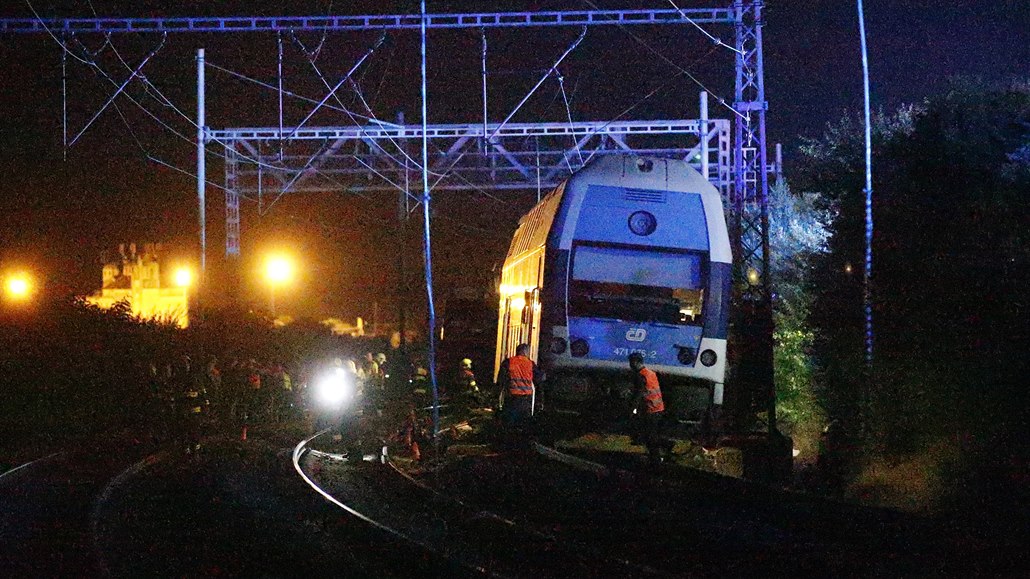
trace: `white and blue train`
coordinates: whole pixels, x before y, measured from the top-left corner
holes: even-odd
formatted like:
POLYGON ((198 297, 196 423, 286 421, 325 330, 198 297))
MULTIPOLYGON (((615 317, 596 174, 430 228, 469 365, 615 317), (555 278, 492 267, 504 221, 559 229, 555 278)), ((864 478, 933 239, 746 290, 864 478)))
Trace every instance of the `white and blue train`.
POLYGON ((676 382, 701 384, 710 388, 710 403, 722 404, 732 272, 731 252, 720 192, 685 161, 624 155, 598 157, 552 191, 521 219, 502 268, 495 368, 522 343, 530 343, 532 356, 548 374, 548 388, 556 397, 591 397, 604 382, 625 381, 629 353, 642 353, 646 364, 660 375, 664 385, 676 382))

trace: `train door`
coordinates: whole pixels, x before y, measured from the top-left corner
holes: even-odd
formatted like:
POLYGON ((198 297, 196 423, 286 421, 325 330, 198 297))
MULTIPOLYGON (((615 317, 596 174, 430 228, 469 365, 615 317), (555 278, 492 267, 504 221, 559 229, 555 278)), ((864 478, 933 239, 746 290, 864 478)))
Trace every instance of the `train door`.
POLYGON ((540 321, 541 311, 540 292, 539 288, 535 288, 530 292, 526 292, 526 304, 523 314, 526 336, 525 342, 530 345, 531 358, 538 362, 538 354, 540 335, 540 321))
POLYGON ((514 355, 516 347, 522 342, 523 328, 523 314, 524 306, 520 308, 522 300, 520 295, 516 299, 510 296, 505 299, 505 337, 502 352, 502 360, 514 355))

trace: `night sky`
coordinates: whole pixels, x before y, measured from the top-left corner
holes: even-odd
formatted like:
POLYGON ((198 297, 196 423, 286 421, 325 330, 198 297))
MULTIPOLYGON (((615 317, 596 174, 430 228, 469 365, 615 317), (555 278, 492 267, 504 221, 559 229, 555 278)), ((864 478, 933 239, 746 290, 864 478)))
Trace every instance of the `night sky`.
MULTIPOLYGON (((147 161, 148 154, 193 172, 193 149, 123 98, 116 100, 126 121, 111 107, 62 158, 60 49, 48 36, 0 35, 0 58, 5 63, 0 94, 0 137, 4 151, 0 192, 0 270, 27 266, 54 286, 86 291, 100 286, 99 252, 127 241, 165 241, 171 260, 186 261, 196 252, 195 184, 190 177, 147 161)), ((867 0, 866 7, 874 106, 889 109, 940 92, 950 76, 975 76, 991 82, 1030 76, 1030 5, 1024 0, 867 0)), ((242 280, 253 300, 262 298, 251 285, 257 257, 268 248, 286 248, 307 264, 307 272, 281 306, 286 312, 370 317, 373 298, 387 311, 393 293, 395 240, 388 226, 395 213, 395 195, 383 194, 367 200, 328 194, 289 196, 263 217, 253 205, 244 204, 242 280)), ((766 4, 765 55, 770 143, 783 142, 788 161, 803 137, 819 135, 826 123, 862 107, 861 66, 853 1, 771 0, 766 4)), ((608 120, 666 81, 675 70, 618 27, 596 27, 562 68, 575 120, 608 120)), ((443 291, 456 283, 487 285, 518 217, 535 201, 535 194, 502 193, 505 204, 471 193, 443 193, 436 200, 439 212, 434 224, 437 289, 443 291)), ((275 43, 273 34, 225 36, 172 35, 146 69, 147 78, 191 117, 195 112, 194 49, 205 46, 210 61, 274 83, 275 43)), ((522 30, 491 30, 491 118, 502 119, 578 33, 575 29, 522 30)), ((430 124, 479 120, 479 31, 434 32, 430 36, 430 124)), ((417 33, 397 31, 358 76, 379 117, 390 121, 403 109, 410 123, 418 122, 417 33)), ((93 0, 93 8, 102 16, 374 13, 381 2, 217 2, 177 2, 174 12, 159 2, 93 0)), ((714 93, 732 101, 733 54, 712 45, 691 27, 630 28, 647 45, 693 73, 714 93)), ((208 125, 214 127, 275 125, 276 95, 208 71, 208 125)), ((74 136, 112 92, 109 86, 85 66, 69 59, 69 132, 74 136)), ((635 119, 696 118, 698 85, 683 77, 635 108, 635 119)), ((338 78, 379 34, 329 34, 318 62, 329 78, 338 78)), ((208 260, 213 278, 224 284, 222 192, 209 187, 208 260)), ((580 1, 429 3, 432 12, 588 8, 580 1)), ((562 122, 565 110, 551 78, 514 120, 562 122)), ((325 92, 294 46, 287 44, 287 87, 317 99, 325 92)), ((158 36, 113 36, 114 47, 133 66, 160 41, 158 36)), ((89 17, 92 9, 86 0, 36 1, 32 5, 44 16, 89 17)), ((192 136, 191 127, 135 82, 128 91, 179 132, 192 136)), ((108 48, 96 58, 119 81, 128 74, 108 48)), ((1 17, 31 17, 27 3, 13 0, 0 7, 1 17)), ((597 2, 598 7, 668 7, 667 2, 597 2)), ((221 183, 222 165, 211 155, 208 179, 221 183)), ((315 117, 313 124, 345 124, 347 120, 328 115, 315 117)), ((305 106, 287 108, 287 122, 305 116, 305 106)), ((714 34, 732 43, 732 29, 708 26, 714 34)), ((412 237, 410 264, 419 267, 418 239, 412 237)), ((321 34, 309 33, 299 37, 309 47, 319 44, 321 34)), ((722 6, 725 2, 679 1, 680 6, 722 6)), ((95 51, 103 38, 83 36, 79 40, 95 51)), ((407 2, 388 12, 417 12, 417 3, 407 2)), ((712 117, 727 116, 713 101, 712 117)))

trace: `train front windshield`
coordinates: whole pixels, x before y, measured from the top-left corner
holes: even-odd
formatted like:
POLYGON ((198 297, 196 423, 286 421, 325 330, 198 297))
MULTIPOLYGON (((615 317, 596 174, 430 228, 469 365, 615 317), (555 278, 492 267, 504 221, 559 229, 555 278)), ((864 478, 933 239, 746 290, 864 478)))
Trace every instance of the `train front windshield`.
POLYGON ((700 325, 704 293, 703 253, 683 252, 596 245, 578 245, 574 252, 569 290, 569 315, 574 316, 681 325, 700 325))

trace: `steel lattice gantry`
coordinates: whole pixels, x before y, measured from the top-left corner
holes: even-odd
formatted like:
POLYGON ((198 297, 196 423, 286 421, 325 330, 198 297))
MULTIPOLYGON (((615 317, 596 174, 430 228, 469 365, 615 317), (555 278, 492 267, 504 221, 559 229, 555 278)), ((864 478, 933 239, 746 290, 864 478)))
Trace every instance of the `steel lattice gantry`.
MULTIPOLYGON (((426 29, 612 26, 647 25, 733 25, 736 56, 735 110, 730 203, 743 270, 762 282, 747 284, 746 299, 767 300, 769 295, 767 218, 768 166, 766 156, 764 73, 762 49, 762 0, 734 0, 732 7, 707 8, 453 13, 427 14, 426 29)), ((159 33, 196 33, 217 34, 306 31, 417 30, 423 22, 419 15, 394 15, 246 17, 48 18, 0 19, 0 34, 50 34, 63 37, 92 34, 159 33)), ((543 179, 529 179, 515 167, 535 169, 535 164, 526 164, 528 145, 515 146, 509 142, 501 143, 505 150, 510 146, 521 154, 511 159, 496 147, 480 146, 478 152, 466 151, 456 167, 478 157, 478 164, 507 165, 515 171, 491 172, 491 180, 482 183, 496 189, 517 185, 544 186, 543 179), (515 181, 505 181, 499 175, 510 175, 515 181)), ((569 146, 546 146, 549 124, 538 124, 529 129, 534 156, 540 140, 542 172, 553 175, 559 150, 567 151, 569 146)), ((593 147, 603 150, 610 145, 620 147, 617 133, 599 135, 593 147)), ((227 181, 235 183, 247 174, 227 174, 227 181)), ((377 160, 373 166, 383 166, 376 155, 365 155, 361 161, 377 160)), ((574 167, 580 156, 566 162, 566 169, 574 167)), ((248 139, 231 139, 246 149, 248 139)), ((684 157, 693 145, 680 145, 684 157)), ((452 138, 445 151, 462 137, 452 138)), ((659 147, 653 152, 669 151, 670 147, 659 147)), ((359 141, 374 144, 375 139, 364 138, 359 141)), ((228 222, 237 222, 232 210, 228 222)), ((235 129, 220 133, 231 137, 235 129)), ((665 135, 683 134, 673 130, 665 135)), ((470 172, 457 171, 466 178, 470 172)), ((441 182, 440 187, 456 187, 441 182)), ((380 149, 369 144, 369 151, 380 149)), ((231 158, 228 170, 234 170, 231 158)))
MULTIPOLYGON (((758 362, 752 371, 739 371, 737 379, 772 387, 772 330, 767 202, 770 166, 767 161, 766 114, 762 36, 764 0, 733 0, 730 8, 559 11, 406 15, 252 17, 32 19, 0 19, 0 34, 51 34, 55 39, 90 34, 203 33, 207 34, 409 30, 425 29, 462 29, 660 25, 733 27, 735 62, 732 153, 729 157, 728 121, 627 121, 615 123, 546 123, 490 125, 486 122, 464 125, 430 126, 426 133, 432 156, 430 182, 436 190, 540 189, 551 186, 591 156, 624 150, 686 158, 702 167, 726 195, 739 274, 736 296, 746 331, 766 340, 743 355, 758 362)), ((256 192, 261 197, 299 191, 403 189, 416 164, 406 159, 404 140, 421 141, 421 128, 382 124, 357 127, 313 128, 286 132, 282 126, 271 129, 197 129, 199 198, 203 217, 203 146, 216 140, 226 152, 228 255, 239 255, 239 196, 256 192), (278 156, 282 140, 290 141, 289 155, 278 156)), ((767 396, 770 433, 775 429, 775 394, 767 396)), ((199 56, 198 88, 202 86, 203 57, 199 56)), ((726 47, 719 39, 701 29, 709 39, 726 47)), ((200 227, 202 248, 205 226, 202 218, 200 227)))
MULTIPOLYGON (((686 159, 707 175, 728 200, 731 184, 730 121, 704 119, 700 120, 551 123, 448 125, 429 125, 426 134, 430 143, 430 183, 435 191, 481 191, 513 189, 544 191, 553 187, 594 156, 630 151, 642 154, 686 159)), ((227 254, 236 255, 239 251, 239 196, 256 197, 263 203, 286 193, 337 191, 341 193, 419 189, 420 174, 403 153, 418 147, 423 134, 421 126, 370 125, 362 126, 285 129, 282 133, 276 128, 210 130, 209 138, 225 145, 226 157, 227 254), (278 143, 290 132, 291 153, 280 158, 278 143), (302 144, 308 149, 306 154, 296 153, 302 144)))
MULTIPOLYGON (((422 18, 416 14, 397 15, 236 17, 169 17, 135 18, 0 19, 0 33, 35 33, 76 34, 99 33, 105 34, 134 33, 224 33, 298 31, 419 30, 422 18)), ((665 24, 684 24, 687 18, 699 24, 733 24, 735 17, 733 8, 686 8, 681 10, 673 9, 547 11, 427 14, 427 29, 606 25, 665 24)))

